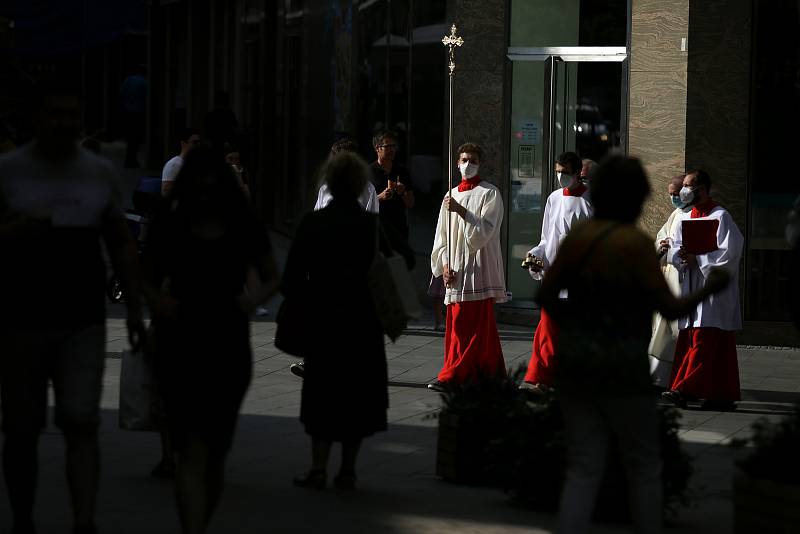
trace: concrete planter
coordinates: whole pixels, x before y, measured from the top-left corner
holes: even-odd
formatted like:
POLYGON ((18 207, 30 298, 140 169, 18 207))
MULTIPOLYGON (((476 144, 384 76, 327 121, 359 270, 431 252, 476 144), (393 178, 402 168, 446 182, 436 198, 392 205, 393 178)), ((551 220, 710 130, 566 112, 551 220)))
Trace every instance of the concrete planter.
POLYGON ((734 480, 734 521, 736 534, 769 533, 773 534, 792 533, 800 532, 800 485, 791 485, 763 479, 753 478, 738 470, 734 480))
POLYGON ((476 423, 466 418, 443 411, 439 416, 436 468, 436 475, 450 482, 472 484, 483 484, 491 482, 487 472, 488 456, 487 451, 488 441, 483 433, 476 423))

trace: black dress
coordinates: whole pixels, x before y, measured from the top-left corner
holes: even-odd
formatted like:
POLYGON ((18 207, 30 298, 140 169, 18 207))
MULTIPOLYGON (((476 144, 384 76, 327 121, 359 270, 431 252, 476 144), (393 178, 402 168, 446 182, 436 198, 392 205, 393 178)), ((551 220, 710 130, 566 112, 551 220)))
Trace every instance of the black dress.
POLYGON ((155 261, 160 278, 168 278, 170 294, 179 302, 176 320, 160 321, 155 325, 158 379, 173 445, 177 451, 184 447, 189 436, 198 436, 210 442, 213 450, 224 453, 230 446, 240 406, 250 382, 252 371, 252 357, 249 338, 249 317, 236 306, 235 299, 244 287, 248 266, 256 264, 270 250, 266 234, 258 231, 259 226, 255 219, 238 227, 230 227, 219 237, 207 239, 196 236, 179 223, 168 219, 160 225, 154 225, 151 231, 148 255, 155 261))
POLYGON ((376 216, 364 212, 356 201, 345 202, 334 199, 326 208, 306 215, 300 223, 288 257, 281 290, 287 298, 300 299, 305 303, 308 333, 311 342, 304 356, 305 368, 300 417, 307 433, 313 437, 333 441, 345 441, 359 439, 386 429, 388 404, 387 373, 383 331, 373 305, 367 283, 367 273, 375 254, 376 216))

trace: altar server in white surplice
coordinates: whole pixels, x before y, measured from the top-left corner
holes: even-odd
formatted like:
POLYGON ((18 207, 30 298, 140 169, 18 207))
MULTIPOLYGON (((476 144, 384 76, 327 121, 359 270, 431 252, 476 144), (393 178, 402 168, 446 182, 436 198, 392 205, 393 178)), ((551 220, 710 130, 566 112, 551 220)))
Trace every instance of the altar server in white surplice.
MULTIPOLYGON (((651 377, 655 386, 664 389, 669 387, 678 331, 678 323, 664 318, 656 312, 653 321, 652 335, 648 349, 651 377)), ((668 186, 668 193, 671 205, 675 208, 657 234, 655 243, 662 272, 673 295, 677 297, 681 295, 679 272, 672 264, 666 261, 667 253, 670 247, 671 237, 682 218, 681 216, 692 209, 687 207, 680 198, 679 193, 683 183, 684 173, 672 178, 668 186)))
POLYGON ((724 268, 728 272, 732 281, 726 289, 702 301, 688 316, 678 320, 679 331, 669 391, 663 394, 665 398, 680 406, 685 406, 687 400, 702 400, 705 409, 725 410, 735 408, 735 401, 740 400, 740 386, 735 335, 735 331, 741 329, 742 323, 738 289, 739 269, 744 243, 743 236, 728 211, 714 202, 710 195, 711 179, 706 172, 699 170, 686 173, 680 198, 691 206, 691 212, 681 215, 681 221, 675 228, 667 258, 681 273, 681 292, 684 296, 702 287, 713 268, 724 268), (695 228, 690 235, 686 229, 697 220, 695 228), (694 247, 700 247, 696 254, 691 253, 691 241, 694 247))
POLYGON ((446 305, 445 344, 444 365, 437 377, 428 387, 435 390, 476 380, 486 376, 505 376, 505 365, 494 313, 494 304, 507 301, 500 238, 500 231, 504 212, 501 194, 496 187, 478 175, 482 152, 479 144, 465 143, 458 148, 458 164, 462 179, 459 184, 446 195, 441 207, 431 256, 431 269, 434 276, 442 276, 446 287, 444 301, 446 305))
MULTIPOLYGON (((575 152, 567 152, 558 156, 555 166, 555 171, 561 188, 550 194, 545 205, 540 243, 531 249, 528 255, 541 260, 541 268, 535 268, 530 271, 534 279, 541 279, 555 260, 557 251, 572 226, 580 220, 590 218, 593 212, 588 189, 579 176, 584 164, 575 152)), ((552 387, 555 359, 555 342, 558 332, 557 327, 545 310, 541 310, 540 319, 535 332, 531 356, 524 381, 535 388, 552 387)))

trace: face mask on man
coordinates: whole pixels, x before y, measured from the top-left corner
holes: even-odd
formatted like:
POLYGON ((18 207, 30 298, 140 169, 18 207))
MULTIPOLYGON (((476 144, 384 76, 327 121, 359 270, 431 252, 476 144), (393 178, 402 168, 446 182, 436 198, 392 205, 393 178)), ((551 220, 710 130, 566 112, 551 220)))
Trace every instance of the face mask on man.
POLYGON ((572 186, 575 180, 575 176, 573 175, 561 172, 556 172, 559 183, 562 188, 568 188, 572 186))
POLYGON ((477 175, 479 169, 479 165, 471 162, 463 162, 459 164, 459 168, 460 172, 464 179, 470 179, 477 175))
POLYGON ((686 207, 686 205, 681 199, 680 195, 676 195, 669 195, 672 204, 674 208, 678 209, 682 209, 686 207))
POLYGON ((679 195, 681 200, 685 206, 692 204, 696 199, 697 195, 696 194, 696 189, 689 188, 688 186, 684 186, 680 191, 679 195))

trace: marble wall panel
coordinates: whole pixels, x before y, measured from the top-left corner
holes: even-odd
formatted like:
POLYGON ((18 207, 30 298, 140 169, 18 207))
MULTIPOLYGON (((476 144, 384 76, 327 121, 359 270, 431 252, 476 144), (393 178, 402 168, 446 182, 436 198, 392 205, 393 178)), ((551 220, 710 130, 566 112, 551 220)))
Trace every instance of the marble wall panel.
POLYGON ((641 159, 648 173, 653 193, 642 214, 641 225, 648 233, 655 234, 673 209, 666 199, 666 187, 671 177, 684 171, 685 161, 685 147, 686 117, 685 111, 686 89, 686 72, 666 71, 668 72, 648 72, 647 75, 631 76, 631 94, 629 112, 629 154, 641 159))
POLYGON ((685 158, 687 80, 688 54, 681 50, 681 39, 688 36, 689 0, 633 0, 632 11, 629 99, 629 154, 640 158, 647 169, 654 194, 645 206, 640 223, 645 231, 654 235, 667 218, 671 209, 664 194, 670 178, 684 170, 685 158))
POLYGON ((688 38, 687 26, 689 14, 689 0, 633 0, 632 6, 631 71, 649 71, 660 72, 672 70, 680 71, 686 69, 686 53, 681 50, 681 38, 688 38))

